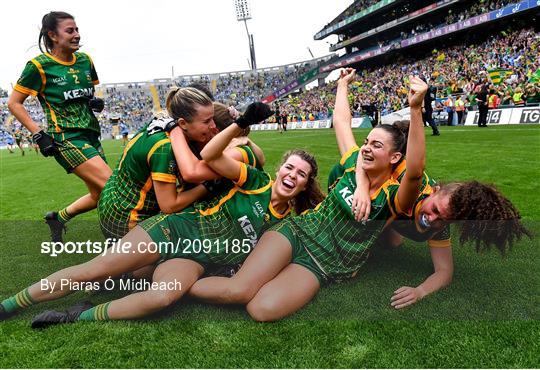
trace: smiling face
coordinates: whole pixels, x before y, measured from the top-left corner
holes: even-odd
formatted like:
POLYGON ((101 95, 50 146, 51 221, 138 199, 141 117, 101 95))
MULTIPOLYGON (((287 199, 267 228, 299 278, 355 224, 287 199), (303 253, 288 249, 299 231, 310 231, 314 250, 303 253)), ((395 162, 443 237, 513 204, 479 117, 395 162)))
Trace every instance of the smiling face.
POLYGON ((48 34, 53 43, 53 49, 64 50, 72 53, 78 50, 79 48, 80 37, 77 26, 74 19, 63 19, 59 21, 55 31, 49 31, 48 34))
POLYGON ((392 165, 398 163, 402 156, 401 153, 394 151, 394 145, 391 134, 383 129, 379 128, 374 128, 369 134, 365 140, 364 143, 360 149, 362 154, 363 164, 362 168, 367 172, 377 172, 391 169, 392 165))
POLYGON ((179 125, 184 131, 189 141, 190 140, 199 143, 207 143, 217 133, 217 129, 213 119, 214 115, 214 106, 211 104, 205 106, 201 105, 196 105, 196 112, 191 123, 182 118, 179 119, 179 125))
POLYGON ((276 180, 274 184, 274 191, 280 196, 287 199, 291 199, 306 189, 312 169, 310 164, 299 156, 292 154, 287 159, 279 169, 276 175, 276 180))
POLYGON ((419 222, 422 227, 426 228, 428 227, 436 229, 440 229, 447 224, 448 224, 451 219, 450 200, 450 195, 444 192, 438 191, 433 193, 423 201, 419 214, 420 219, 419 222))

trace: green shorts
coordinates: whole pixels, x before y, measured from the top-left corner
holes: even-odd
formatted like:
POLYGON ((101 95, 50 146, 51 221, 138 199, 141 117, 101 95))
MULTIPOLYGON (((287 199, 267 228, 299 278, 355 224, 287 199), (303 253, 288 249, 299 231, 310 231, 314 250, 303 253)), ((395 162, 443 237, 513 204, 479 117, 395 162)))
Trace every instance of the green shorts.
POLYGON ((211 263, 206 253, 205 253, 193 243, 185 243, 185 241, 196 240, 196 224, 187 217, 182 216, 180 221, 174 219, 181 217, 177 214, 160 214, 149 218, 139 223, 138 226, 142 227, 149 235, 155 245, 149 246, 154 250, 158 250, 161 256, 160 262, 176 258, 188 259, 196 262, 202 265, 205 270, 211 263))
POLYGON ((297 264, 306 268, 316 276, 321 286, 327 284, 329 281, 328 277, 324 274, 307 251, 300 237, 297 229, 290 219, 286 219, 267 230, 278 232, 288 239, 292 247, 292 258, 291 263, 297 264))
POLYGON ((106 163, 106 160, 103 149, 99 140, 99 134, 96 132, 88 130, 77 130, 60 133, 51 133, 54 139, 59 145, 59 153, 54 156, 57 162, 65 169, 67 173, 71 173, 75 168, 92 158, 99 155, 106 163))

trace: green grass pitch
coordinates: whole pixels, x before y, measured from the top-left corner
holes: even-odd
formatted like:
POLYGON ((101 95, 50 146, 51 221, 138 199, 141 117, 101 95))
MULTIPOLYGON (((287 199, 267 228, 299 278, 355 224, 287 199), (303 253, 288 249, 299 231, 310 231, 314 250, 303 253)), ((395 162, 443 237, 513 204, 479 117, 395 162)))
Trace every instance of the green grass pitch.
MULTIPOLYGON (((0 323, 0 367, 103 367, 172 367, 325 367, 502 368, 540 367, 540 268, 539 242, 536 235, 533 240, 522 240, 504 260, 494 251, 479 256, 471 246, 454 246, 455 271, 453 284, 402 312, 390 308, 390 298, 394 290, 403 285, 416 286, 432 272, 432 264, 425 243, 406 242, 404 247, 394 250, 375 250, 354 281, 324 288, 312 303, 295 315, 278 323, 262 324, 251 321, 242 307, 214 307, 186 300, 167 311, 142 321, 97 323, 80 323, 55 327, 40 332, 29 329, 30 318, 45 309, 65 308, 86 297, 83 293, 33 307, 11 320, 0 323)), ((0 299, 4 298, 60 268, 90 259, 88 255, 66 255, 51 257, 40 254, 40 242, 48 239, 48 230, 42 219, 45 211, 59 209, 85 193, 84 184, 73 175, 68 176, 54 160, 28 151, 25 157, 2 150, 0 154, 0 299)), ((438 181, 475 179, 493 183, 515 203, 529 228, 537 235, 540 228, 540 126, 513 125, 480 129, 476 127, 443 127, 440 137, 427 137, 427 172, 438 181)), ((268 172, 273 172, 283 152, 294 147, 303 147, 315 153, 320 165, 320 183, 325 185, 328 172, 339 156, 332 130, 297 130, 280 134, 276 132, 254 132, 251 137, 266 151, 268 172)), ((95 210, 69 223, 66 240, 101 239, 95 210)), ((122 149, 120 141, 107 140, 103 143, 110 165, 115 164, 122 149)), ((95 304, 121 296, 123 292, 104 292, 90 296, 95 304)), ((366 129, 357 129, 354 133, 360 143, 367 134, 366 129)))

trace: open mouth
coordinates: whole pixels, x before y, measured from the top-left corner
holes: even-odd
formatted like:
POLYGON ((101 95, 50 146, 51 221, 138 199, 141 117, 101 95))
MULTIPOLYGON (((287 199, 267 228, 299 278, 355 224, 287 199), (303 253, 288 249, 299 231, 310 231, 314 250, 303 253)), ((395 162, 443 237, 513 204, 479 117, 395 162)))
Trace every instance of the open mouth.
POLYGON ((362 157, 363 161, 367 162, 371 162, 374 161, 374 158, 370 156, 366 155, 363 155, 362 157))
POLYGON ((430 227, 431 225, 426 214, 422 213, 419 218, 419 224, 421 227, 425 229, 430 227))
POLYGON ((288 179, 284 179, 282 182, 283 186, 287 189, 290 190, 294 189, 295 185, 294 182, 288 179))

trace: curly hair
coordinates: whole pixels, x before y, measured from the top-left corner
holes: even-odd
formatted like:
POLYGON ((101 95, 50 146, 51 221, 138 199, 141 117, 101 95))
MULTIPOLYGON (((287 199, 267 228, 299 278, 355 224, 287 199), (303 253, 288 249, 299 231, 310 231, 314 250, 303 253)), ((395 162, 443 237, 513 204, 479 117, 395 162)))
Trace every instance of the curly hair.
POLYGON ((318 165, 314 156, 306 151, 299 149, 295 149, 289 151, 284 154, 278 168, 284 164, 290 156, 295 155, 310 164, 311 170, 306 187, 306 189, 298 194, 291 202, 296 214, 300 214, 306 210, 315 208, 324 198, 324 195, 317 180, 318 170, 318 165))
POLYGON ((521 217, 515 206, 492 185, 485 184, 475 181, 462 183, 451 183, 442 186, 440 191, 444 194, 450 194, 449 203, 451 219, 459 222, 460 236, 460 245, 474 240, 477 252, 489 250, 494 245, 504 256, 515 242, 520 240, 525 235, 531 239, 532 235, 520 221, 521 217))

